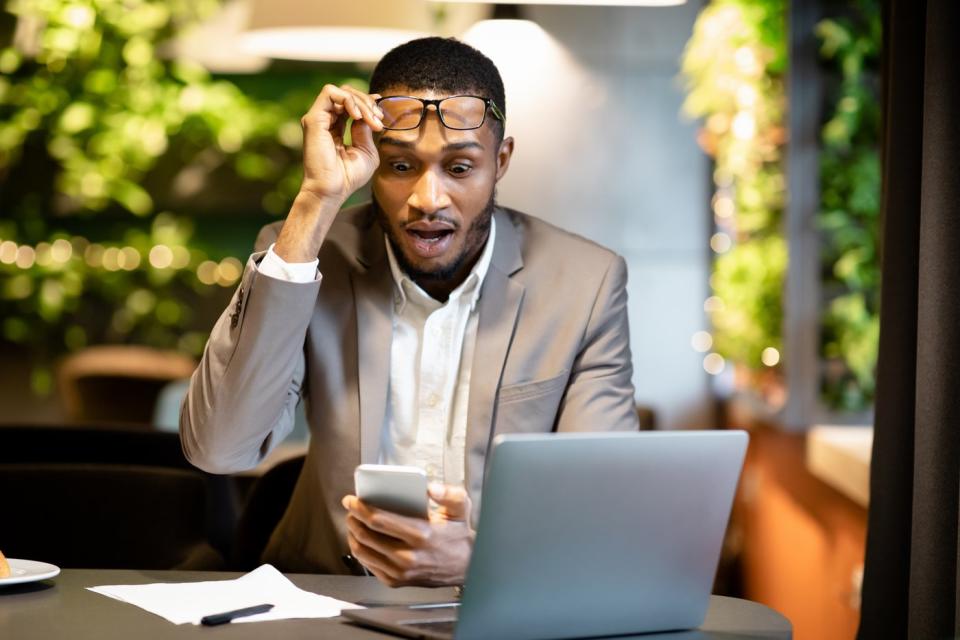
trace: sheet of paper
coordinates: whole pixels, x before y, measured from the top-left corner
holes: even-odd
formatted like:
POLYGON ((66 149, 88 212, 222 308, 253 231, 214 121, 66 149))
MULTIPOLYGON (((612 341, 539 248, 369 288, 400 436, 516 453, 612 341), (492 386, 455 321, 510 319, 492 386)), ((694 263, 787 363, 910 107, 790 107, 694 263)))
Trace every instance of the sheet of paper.
POLYGON ((275 605, 270 612, 236 619, 236 623, 299 618, 322 618, 338 616, 342 609, 364 608, 358 605, 305 591, 297 587, 271 565, 264 565, 238 579, 228 580, 185 583, 161 583, 141 585, 110 585, 87 588, 92 591, 139 607, 177 624, 200 624, 200 619, 204 616, 267 603, 275 605))

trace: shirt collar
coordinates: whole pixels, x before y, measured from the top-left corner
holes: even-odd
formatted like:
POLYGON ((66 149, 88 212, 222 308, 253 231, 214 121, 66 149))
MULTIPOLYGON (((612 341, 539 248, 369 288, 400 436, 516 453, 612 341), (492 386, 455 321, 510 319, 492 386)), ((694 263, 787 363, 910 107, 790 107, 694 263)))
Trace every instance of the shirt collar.
MULTIPOLYGON (((491 215, 489 234, 482 253, 465 280, 455 289, 451 293, 447 301, 453 301, 463 297, 468 300, 471 312, 475 309, 485 277, 492 259, 496 233, 496 219, 491 215)), ((400 268, 389 240, 385 234, 384 239, 392 277, 396 285, 395 308, 397 313, 402 313, 408 301, 423 306, 438 308, 444 305, 431 297, 400 268)))

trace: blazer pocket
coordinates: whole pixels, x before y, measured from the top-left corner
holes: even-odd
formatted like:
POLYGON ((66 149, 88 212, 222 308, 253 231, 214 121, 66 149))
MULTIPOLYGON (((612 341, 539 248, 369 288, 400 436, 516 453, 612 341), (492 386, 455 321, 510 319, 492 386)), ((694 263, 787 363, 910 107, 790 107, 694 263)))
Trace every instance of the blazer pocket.
POLYGON ((568 380, 568 372, 564 371, 558 375, 544 380, 509 385, 501 388, 499 394, 499 403, 502 405, 548 395, 559 389, 565 388, 568 380))
POLYGON ((566 390, 568 375, 565 371, 562 375, 545 380, 502 387, 496 414, 496 433, 544 433, 552 431, 555 423, 560 402, 566 390))

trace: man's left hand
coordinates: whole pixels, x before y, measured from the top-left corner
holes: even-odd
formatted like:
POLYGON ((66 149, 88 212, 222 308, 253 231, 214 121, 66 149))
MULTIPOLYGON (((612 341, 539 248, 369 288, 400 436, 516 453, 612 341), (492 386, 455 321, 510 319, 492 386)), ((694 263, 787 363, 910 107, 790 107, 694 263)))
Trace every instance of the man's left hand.
POLYGON ((341 501, 347 512, 348 542, 353 556, 380 580, 391 587, 408 586, 439 586, 462 585, 475 539, 475 533, 469 524, 471 503, 464 487, 432 483, 429 488, 429 497, 439 505, 439 509, 431 510, 428 520, 400 515, 366 505, 354 495, 348 495, 341 501))

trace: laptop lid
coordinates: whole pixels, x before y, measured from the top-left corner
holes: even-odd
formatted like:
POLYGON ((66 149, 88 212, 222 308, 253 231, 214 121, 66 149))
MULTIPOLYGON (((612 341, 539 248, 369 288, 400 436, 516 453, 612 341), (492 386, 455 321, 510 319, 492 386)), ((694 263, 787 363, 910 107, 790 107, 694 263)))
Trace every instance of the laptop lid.
POLYGON ((465 640, 498 637, 525 639, 586 637, 695 628, 703 623, 748 439, 744 431, 686 431, 670 432, 502 435, 496 438, 485 483, 476 539, 454 637, 465 640))

